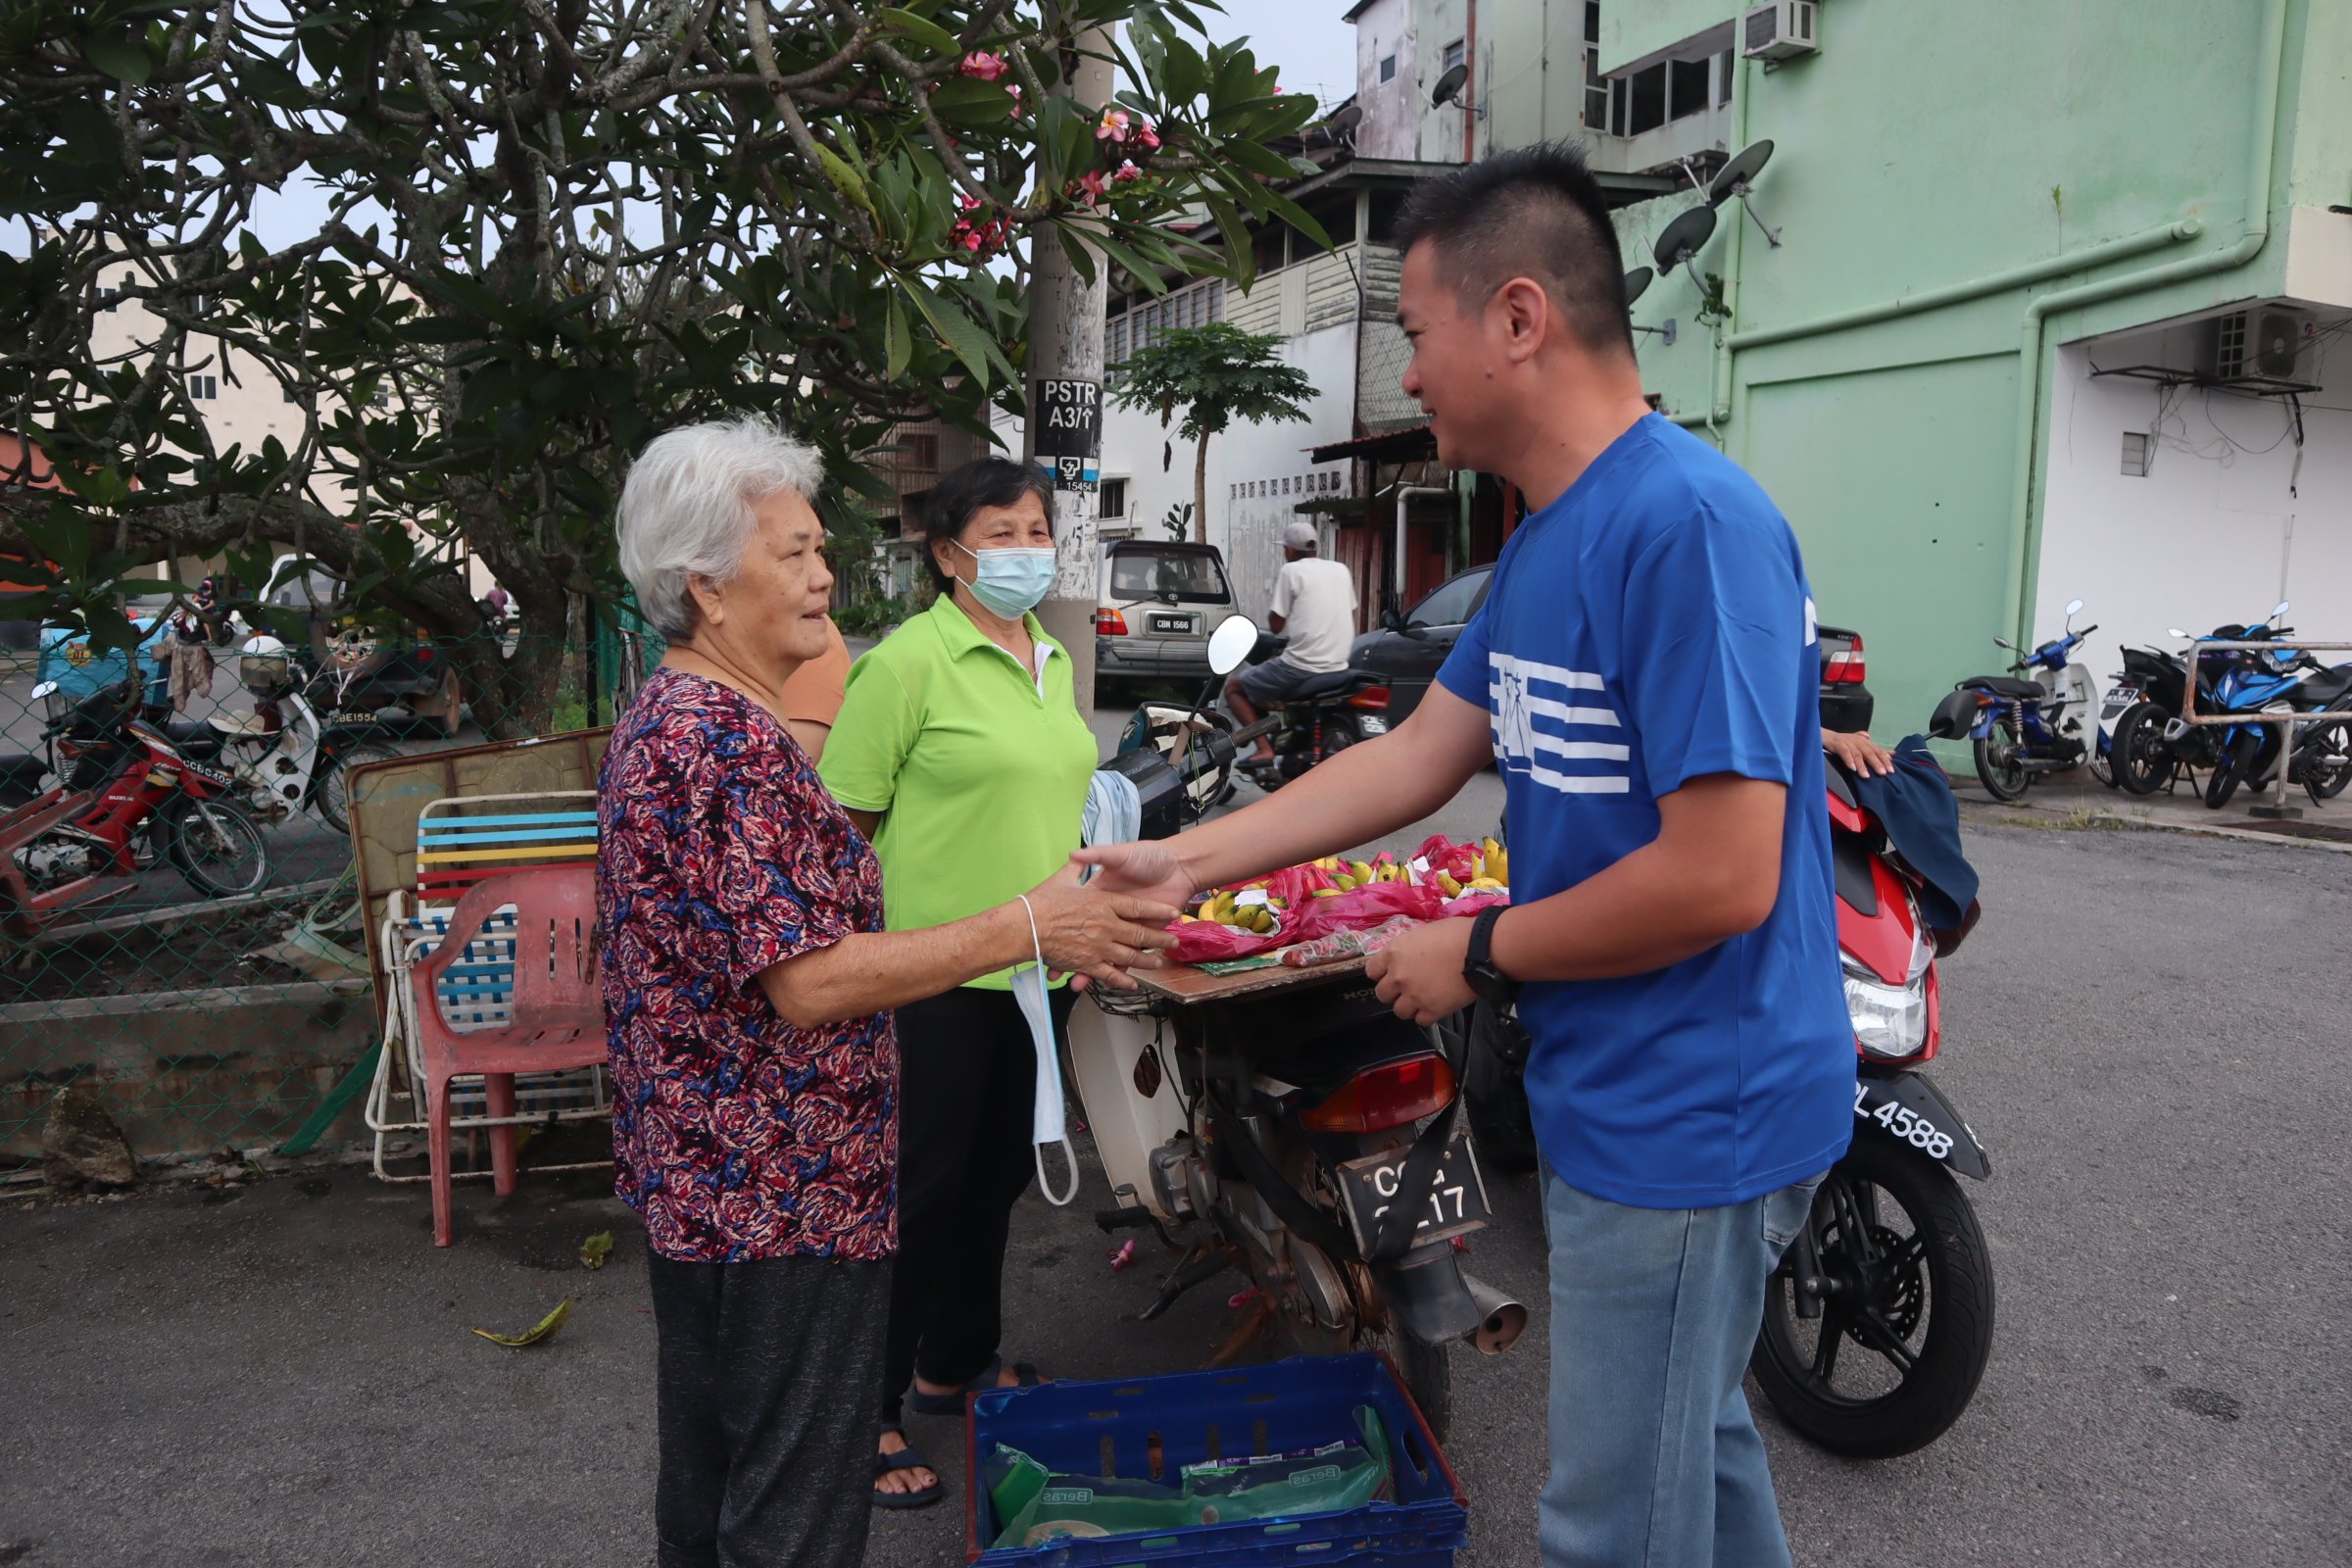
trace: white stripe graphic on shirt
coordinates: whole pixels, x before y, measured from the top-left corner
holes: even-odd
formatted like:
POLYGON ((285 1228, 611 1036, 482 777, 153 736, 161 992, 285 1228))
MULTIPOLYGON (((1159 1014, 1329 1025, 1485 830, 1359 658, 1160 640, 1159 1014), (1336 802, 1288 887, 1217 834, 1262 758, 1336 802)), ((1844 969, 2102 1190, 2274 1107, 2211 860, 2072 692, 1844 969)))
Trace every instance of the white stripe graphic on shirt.
POLYGON ((1507 770, 1521 773, 1535 783, 1568 794, 1630 794, 1630 746, 1619 741, 1570 738, 1536 729, 1534 720, 1622 733, 1622 722, 1612 709, 1576 703, 1530 689, 1537 684, 1566 692, 1606 692, 1605 682, 1594 673, 1491 652, 1489 691, 1492 735, 1495 755, 1507 770), (1618 765, 1574 773, 1549 764, 1556 760, 1618 765))

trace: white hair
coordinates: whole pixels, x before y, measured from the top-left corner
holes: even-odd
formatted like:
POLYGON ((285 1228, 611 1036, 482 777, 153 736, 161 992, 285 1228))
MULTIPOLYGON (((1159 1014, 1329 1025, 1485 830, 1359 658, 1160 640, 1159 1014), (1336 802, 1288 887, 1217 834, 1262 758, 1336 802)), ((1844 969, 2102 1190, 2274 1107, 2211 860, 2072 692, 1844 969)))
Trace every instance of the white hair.
POLYGON ((755 506, 773 494, 788 490, 812 503, 823 475, 819 454, 762 416, 748 416, 684 426, 664 432, 646 446, 630 468, 615 511, 619 565, 634 589, 640 612, 663 637, 678 641, 691 634, 695 608, 687 585, 691 574, 724 582, 736 573, 755 527, 755 506))

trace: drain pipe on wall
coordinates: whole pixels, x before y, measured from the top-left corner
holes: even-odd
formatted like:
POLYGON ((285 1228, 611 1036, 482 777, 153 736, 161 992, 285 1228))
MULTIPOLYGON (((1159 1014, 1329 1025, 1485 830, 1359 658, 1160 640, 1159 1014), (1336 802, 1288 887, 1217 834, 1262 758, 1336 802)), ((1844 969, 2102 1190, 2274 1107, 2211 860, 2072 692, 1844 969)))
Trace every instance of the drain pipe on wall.
POLYGON ((2244 234, 2228 248, 2060 290, 2034 300, 2027 306, 2021 340, 2016 476, 2011 509, 2013 550, 2008 570, 2008 606, 2013 638, 2020 647, 2034 647, 2031 597, 2037 585, 2042 508, 2034 492, 2040 442, 2039 417, 2046 320, 2050 317, 2125 295, 2241 267, 2255 259, 2267 242, 2286 42, 2286 0, 2267 0, 2252 128, 2244 234))

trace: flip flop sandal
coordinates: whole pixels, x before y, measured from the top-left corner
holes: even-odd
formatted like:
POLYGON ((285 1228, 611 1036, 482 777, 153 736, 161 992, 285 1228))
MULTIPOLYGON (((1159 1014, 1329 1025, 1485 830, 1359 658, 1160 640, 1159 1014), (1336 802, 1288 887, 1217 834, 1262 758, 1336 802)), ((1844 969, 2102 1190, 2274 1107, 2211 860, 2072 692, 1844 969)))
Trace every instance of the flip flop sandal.
MULTIPOLYGON (((959 1388, 948 1394, 931 1394, 917 1388, 910 1391, 908 1405, 915 1413, 927 1415, 959 1415, 963 1413, 967 1395, 997 1388, 1004 1365, 1000 1357, 959 1388)), ((1013 1367, 1017 1387, 1036 1387, 1044 1381, 1037 1368, 1028 1362, 1017 1362, 1013 1367)))
MULTIPOLYGON (((874 1506, 892 1509, 915 1509, 935 1504, 944 1497, 944 1487, 937 1468, 910 1445, 896 1453, 875 1452, 874 1476, 878 1480, 888 1473, 919 1468, 931 1470, 935 1479, 926 1487, 905 1492, 886 1492, 876 1488, 873 1494, 874 1506)), ((902 1426, 882 1425, 880 1433, 897 1433, 904 1440, 906 1435, 902 1426)))

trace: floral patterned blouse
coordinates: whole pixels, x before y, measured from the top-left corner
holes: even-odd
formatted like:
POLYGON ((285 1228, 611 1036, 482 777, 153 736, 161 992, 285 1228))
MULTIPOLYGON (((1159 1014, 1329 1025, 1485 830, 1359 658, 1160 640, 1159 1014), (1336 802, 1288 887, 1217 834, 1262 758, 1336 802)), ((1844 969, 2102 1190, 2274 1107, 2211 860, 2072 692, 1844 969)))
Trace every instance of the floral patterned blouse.
POLYGON ((604 995, 609 1022, 616 1194, 641 1214, 654 1251, 679 1261, 727 1261, 793 1255, 876 1260, 894 1252, 898 1056, 889 1012, 803 1030, 775 1012, 756 976, 780 960, 884 925, 880 866, 787 730, 750 698, 721 684, 667 668, 655 672, 615 729, 601 769, 599 879, 604 995))

